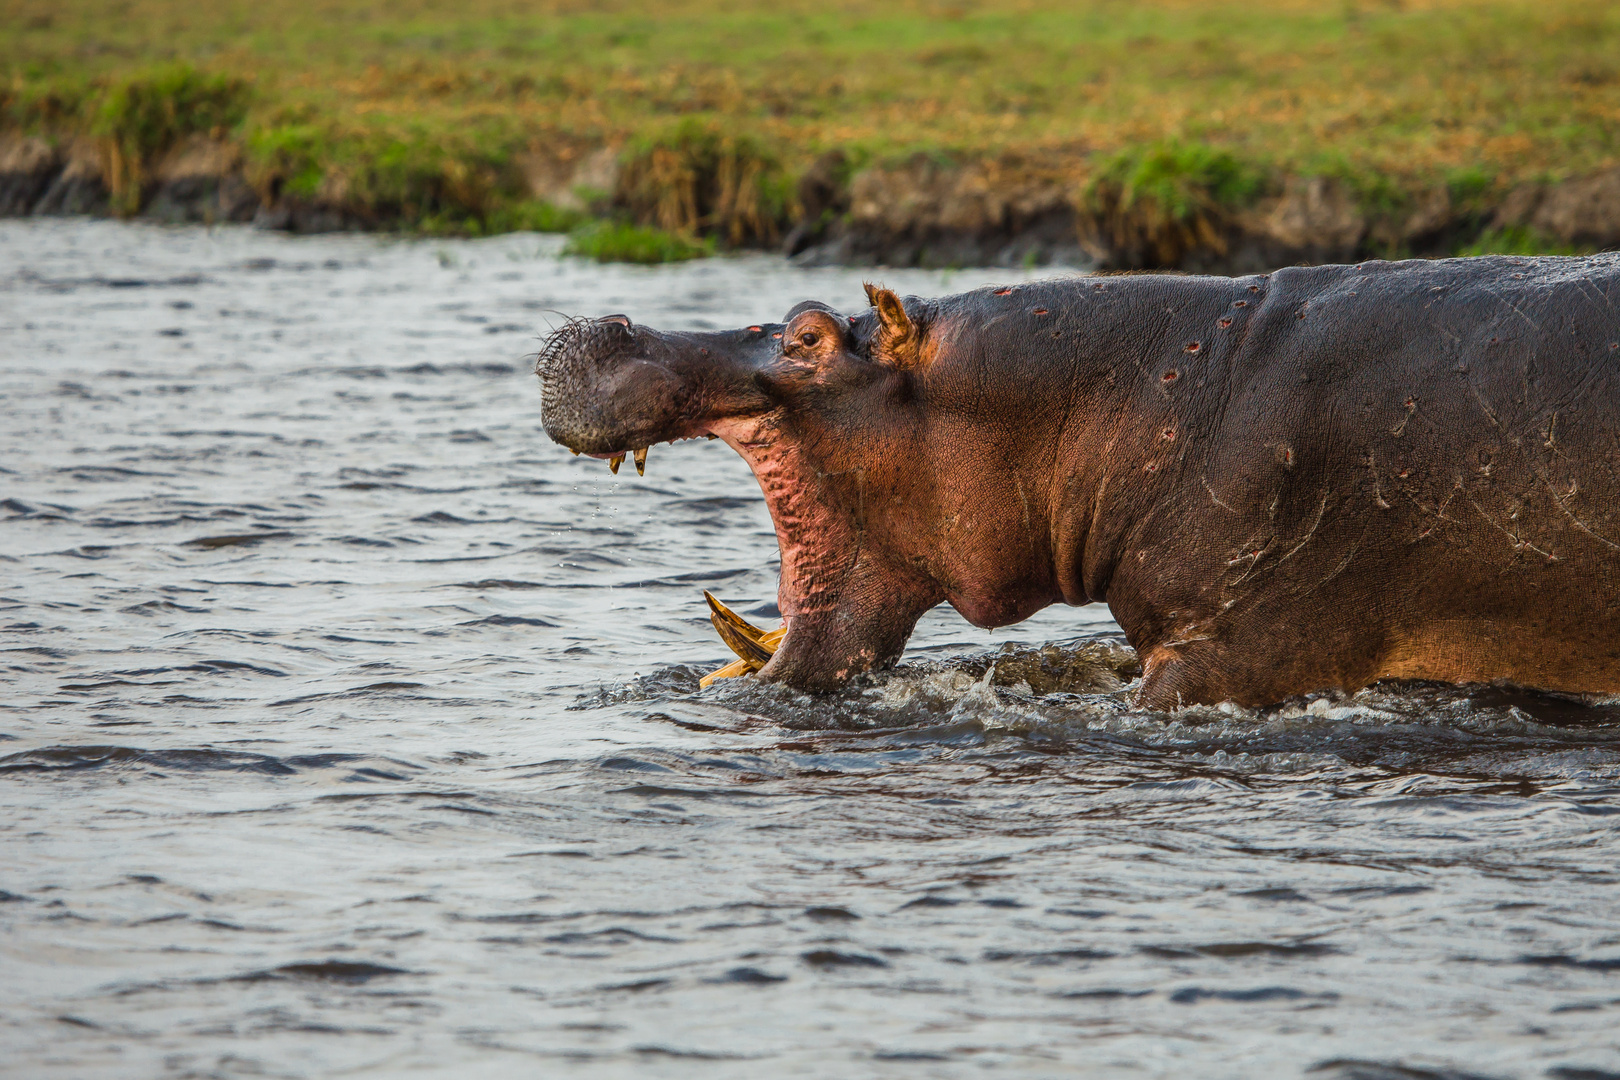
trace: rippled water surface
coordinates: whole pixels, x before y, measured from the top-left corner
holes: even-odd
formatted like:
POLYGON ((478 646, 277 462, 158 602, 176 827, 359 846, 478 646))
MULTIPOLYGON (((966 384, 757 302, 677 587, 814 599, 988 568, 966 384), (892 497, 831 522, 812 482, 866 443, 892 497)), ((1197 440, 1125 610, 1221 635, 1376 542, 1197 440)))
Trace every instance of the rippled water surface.
MULTIPOLYGON (((0 224, 0 1054, 15 1076, 812 1076, 1543 1077, 1620 1077, 1620 708, 1497 689, 1382 686, 1349 699, 1314 697, 1267 712, 1133 713, 1120 689, 1133 670, 1104 609, 1058 609, 991 636, 942 609, 927 616, 900 670, 818 702, 737 679, 699 692, 696 676, 728 658, 705 621, 704 587, 771 624, 776 550, 763 502, 742 463, 719 443, 653 447, 646 479, 571 455, 544 439, 527 354, 558 314, 622 312, 658 327, 723 327, 778 316, 799 298, 858 305, 861 275, 752 258, 643 271, 561 260, 547 237, 427 243, 32 220, 0 224)), ((1009 273, 883 274, 907 291, 940 294, 1009 273)))

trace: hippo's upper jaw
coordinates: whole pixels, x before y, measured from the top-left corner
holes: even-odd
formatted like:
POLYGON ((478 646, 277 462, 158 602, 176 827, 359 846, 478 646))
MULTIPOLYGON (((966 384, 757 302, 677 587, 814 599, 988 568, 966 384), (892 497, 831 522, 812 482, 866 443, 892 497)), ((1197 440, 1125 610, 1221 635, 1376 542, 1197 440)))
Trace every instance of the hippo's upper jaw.
POLYGON ((710 434, 709 424, 727 414, 761 411, 770 405, 746 375, 762 366, 777 349, 771 335, 780 335, 780 326, 764 326, 718 334, 674 334, 633 326, 626 316, 616 315, 593 320, 572 319, 549 337, 537 359, 536 371, 542 382, 543 423, 549 437, 577 452, 605 458, 647 448, 653 443, 710 434))
POLYGON ((782 564, 778 601, 789 631, 760 676, 811 690, 831 690, 859 673, 897 660, 919 616, 945 597, 938 583, 914 560, 883 539, 900 533, 881 519, 902 503, 899 487, 918 480, 904 441, 913 433, 903 405, 916 395, 904 360, 916 354, 919 333, 894 294, 881 293, 881 307, 858 318, 839 315, 818 304, 800 304, 781 322, 716 333, 665 333, 633 325, 625 316, 571 321, 551 336, 538 357, 545 431, 552 439, 580 453, 606 458, 644 451, 651 443, 710 435, 724 440, 748 462, 763 490, 778 533, 782 564))

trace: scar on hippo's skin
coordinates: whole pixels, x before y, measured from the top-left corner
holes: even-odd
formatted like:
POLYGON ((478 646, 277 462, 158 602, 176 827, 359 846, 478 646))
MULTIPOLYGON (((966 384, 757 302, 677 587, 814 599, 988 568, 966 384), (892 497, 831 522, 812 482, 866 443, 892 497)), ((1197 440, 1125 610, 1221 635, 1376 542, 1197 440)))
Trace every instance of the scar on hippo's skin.
POLYGON ((1176 381, 1179 377, 1179 372, 1173 369, 1172 370, 1165 372, 1162 377, 1162 381, 1167 384, 1176 381))
POLYGON ((1278 449, 1277 456, 1278 462, 1286 468, 1292 468, 1294 461, 1294 452, 1292 448, 1282 444, 1278 449))
POLYGON ((1197 354, 1201 349, 1201 342, 1197 341, 1192 341, 1183 347, 1183 351, 1190 354, 1197 354))
POLYGON ((1162 439, 1168 441, 1172 441, 1176 438, 1176 433, 1174 428, 1167 427, 1162 431, 1161 436, 1162 439))
POLYGON ((1224 317, 1217 321, 1220 328, 1228 328, 1232 325, 1233 319, 1230 317, 1224 317))
POLYGON ((1390 430, 1391 435, 1398 438, 1402 436, 1408 423, 1417 410, 1417 401, 1414 397, 1410 397, 1403 403, 1407 412, 1400 422, 1390 430))
POLYGON ((1048 309, 1044 308, 1036 308, 1031 313, 1037 316, 1042 316, 1048 314, 1048 309))
POLYGON ((1234 302, 1232 306, 1236 308, 1244 308, 1248 306, 1248 302, 1245 300, 1239 300, 1234 302))
POLYGON ((995 291, 992 295, 1003 296, 1010 294, 1013 290, 1009 287, 1004 287, 995 291))

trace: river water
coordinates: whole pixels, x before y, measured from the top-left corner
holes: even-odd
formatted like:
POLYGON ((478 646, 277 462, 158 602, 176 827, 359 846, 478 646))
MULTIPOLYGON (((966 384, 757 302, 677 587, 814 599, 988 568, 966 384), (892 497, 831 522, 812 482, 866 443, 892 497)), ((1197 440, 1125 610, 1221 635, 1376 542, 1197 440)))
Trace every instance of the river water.
MULTIPOLYGON (((529 356, 561 315, 621 312, 660 328, 716 328, 773 318, 807 296, 856 309, 862 274, 751 257, 645 270, 560 259, 554 237, 437 242, 32 220, 0 226, 0 1073, 30 1077, 368 1076, 1025 1077, 1620 1077, 1620 708, 1499 689, 1390 686, 1268 710, 1136 714, 1118 688, 1131 662, 1105 609, 1055 609, 993 636, 940 609, 926 617, 901 669, 820 701, 734 679, 699 692, 696 676, 729 658, 705 620, 704 587, 772 626, 776 547, 762 500, 742 462, 718 442, 653 447, 646 478, 569 454, 543 437, 529 356)), ((881 274, 901 290, 937 294, 1021 276, 1007 271, 881 274)))

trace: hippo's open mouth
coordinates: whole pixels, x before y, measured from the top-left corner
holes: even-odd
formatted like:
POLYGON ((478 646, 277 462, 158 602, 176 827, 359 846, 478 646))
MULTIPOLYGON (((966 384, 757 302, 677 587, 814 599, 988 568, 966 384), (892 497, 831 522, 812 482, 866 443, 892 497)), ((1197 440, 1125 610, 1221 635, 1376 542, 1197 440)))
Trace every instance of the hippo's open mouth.
MULTIPOLYGON (((1320 688, 1358 689, 1385 677, 1494 682, 1606 695, 1620 688, 1620 491, 1613 466, 1620 426, 1617 312, 1620 260, 1582 259, 1483 258, 1289 269, 1253 278, 1064 279, 921 301, 868 287, 871 309, 852 317, 804 303, 778 323, 709 334, 656 333, 620 316, 568 324, 541 353, 546 431, 564 445, 611 459, 663 440, 714 434, 746 458, 765 496, 781 546, 780 606, 789 628, 759 677, 823 691, 897 658, 922 612, 943 600, 980 628, 1012 625, 1053 602, 1105 602, 1144 662, 1139 702, 1162 709, 1229 700, 1256 706, 1320 688)), ((739 650, 759 661, 761 641, 740 639, 739 650)))
POLYGON ((896 572, 881 549, 869 541, 868 516, 874 497, 872 469, 838 460, 844 449, 860 444, 830 423, 828 410, 854 420, 864 396, 877 408, 905 372, 872 356, 886 328, 878 317, 842 317, 815 303, 790 311, 788 321, 714 333, 661 332, 634 325, 627 316, 572 320, 552 334, 537 358, 545 429, 551 438, 577 452, 606 460, 614 471, 628 454, 644 472, 651 444, 703 437, 722 439, 747 461, 763 492, 777 532, 782 564, 777 601, 787 630, 760 666, 762 676, 809 689, 831 689, 857 673, 896 660, 919 614, 940 600, 938 589, 912 572, 896 572))

